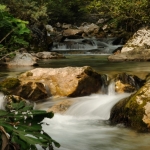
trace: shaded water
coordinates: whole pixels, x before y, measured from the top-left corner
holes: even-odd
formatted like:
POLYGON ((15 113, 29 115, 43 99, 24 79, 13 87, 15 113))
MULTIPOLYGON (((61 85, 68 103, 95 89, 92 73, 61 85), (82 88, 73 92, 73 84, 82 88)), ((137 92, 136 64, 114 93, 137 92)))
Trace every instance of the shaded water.
MULTIPOLYGON (((38 62, 40 67, 47 68, 45 67, 56 68, 70 66, 76 67, 75 66, 79 67, 86 66, 90 66, 95 70, 100 73, 109 74, 109 75, 114 74, 120 72, 134 73, 136 75, 143 77, 143 75, 144 75, 150 72, 150 66, 149 68, 150 62, 111 62, 107 61, 107 57, 110 55, 82 55, 74 54, 76 55, 68 54, 64 56, 66 56, 66 59, 57 59, 45 60, 41 60, 38 62)), ((23 72, 36 68, 32 66, 27 67, 25 66, 20 67, 16 66, 14 67, 10 67, 8 68, 4 67, 0 67, 0 78, 2 77, 18 75, 23 72)))
MULTIPOLYGON (((150 134, 146 134, 138 133, 132 130, 126 128, 122 125, 110 126, 108 121, 110 113, 110 110, 116 102, 124 97, 128 96, 128 94, 116 94, 113 89, 114 89, 112 84, 109 88, 109 95, 94 94, 90 96, 80 97, 71 99, 77 101, 64 115, 56 114, 53 119, 45 119, 44 121, 50 124, 49 126, 43 125, 43 129, 50 134, 50 136, 61 144, 60 150, 149 150, 150 146, 149 142, 150 140, 150 134)), ((49 60, 39 61, 40 67, 50 67, 54 68, 70 66, 90 66, 98 72, 103 73, 110 75, 114 75, 116 73, 123 72, 132 73, 140 77, 144 78, 144 76, 150 72, 149 62, 107 62, 107 55, 71 55, 67 54, 66 59, 54 60, 49 60)), ((1 79, 7 76, 17 76, 22 72, 35 68, 33 67, 12 67, 10 68, 0 68, 0 75, 1 79)), ((40 107, 45 110, 55 102, 49 101, 44 103, 40 107)), ((0 102, 2 99, 2 95, 0 95, 0 102)), ((54 149, 57 150, 57 148, 54 149)))

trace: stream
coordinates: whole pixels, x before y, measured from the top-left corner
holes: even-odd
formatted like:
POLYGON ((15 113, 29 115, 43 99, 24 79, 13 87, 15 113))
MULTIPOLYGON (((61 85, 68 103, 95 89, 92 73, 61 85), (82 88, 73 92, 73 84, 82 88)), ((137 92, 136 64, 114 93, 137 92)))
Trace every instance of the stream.
MULTIPOLYGON (((135 131, 125 127, 121 123, 115 126, 111 126, 108 120, 110 115, 110 111, 114 104, 123 98, 131 95, 126 93, 122 94, 115 94, 114 87, 113 83, 109 85, 108 95, 99 94, 99 93, 88 96, 73 98, 62 98, 64 99, 75 100, 76 102, 67 110, 65 114, 55 114, 52 119, 45 118, 43 121, 50 125, 43 124, 43 130, 49 134, 55 140, 60 143, 61 147, 59 148, 54 147, 54 150, 150 150, 150 134, 143 133, 139 133, 135 131)), ((39 61, 39 67, 49 67, 56 68, 70 66, 91 66, 95 70, 100 73, 104 73, 108 75, 108 76, 112 76, 117 73, 124 72, 131 74, 135 74, 141 78, 144 78, 146 74, 150 73, 149 62, 108 62, 107 59, 108 55, 73 55, 67 54, 66 59, 54 60, 45 60, 39 61)), ((0 67, 0 78, 2 79, 6 77, 17 76, 21 73, 34 68, 35 67, 18 67, 4 68, 0 67)), ((51 106, 56 101, 50 98, 45 102, 37 104, 37 108, 38 107, 45 110, 51 106)), ((2 95, 0 95, 0 100, 2 99, 2 95)), ((40 147, 37 149, 42 150, 40 147)))

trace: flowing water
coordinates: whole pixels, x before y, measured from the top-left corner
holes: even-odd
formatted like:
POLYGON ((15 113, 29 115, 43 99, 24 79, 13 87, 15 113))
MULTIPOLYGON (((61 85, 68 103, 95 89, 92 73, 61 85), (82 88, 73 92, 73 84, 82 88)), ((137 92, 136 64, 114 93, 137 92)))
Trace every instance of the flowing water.
MULTIPOLYGON (((51 125, 43 125, 43 129, 53 138, 61 144, 60 150, 149 150, 150 146, 149 143, 150 135, 142 134, 137 133, 131 130, 127 129, 122 125, 114 126, 110 126, 108 120, 110 114, 110 110, 113 105, 120 99, 127 96, 126 94, 121 95, 92 95, 88 97, 77 98, 79 101, 68 110, 65 115, 55 114, 53 119, 46 119, 43 121, 51 125)), ((56 150, 59 148, 54 148, 56 150)))
MULTIPOLYGON (((116 94, 114 91, 113 83, 109 85, 109 86, 107 95, 97 94, 93 94, 89 96, 80 97, 74 98, 69 98, 69 99, 76 102, 69 108, 65 114, 55 114, 52 119, 45 118, 43 121, 50 125, 43 124, 43 128, 50 136, 61 144, 61 147, 59 148, 54 147, 54 150, 117 150, 150 150, 150 134, 141 133, 137 133, 136 131, 126 128, 121 124, 115 126, 111 126, 108 120, 110 115, 110 111, 114 104, 118 102, 122 98, 129 96, 129 94, 116 94)), ((142 78, 150 72, 149 62, 107 62, 107 55, 71 55, 67 54, 66 59, 54 60, 45 60, 39 62, 40 66, 38 67, 51 67, 55 68, 69 66, 90 66, 98 72, 107 74, 112 76, 117 73, 121 72, 125 72, 137 75, 142 78)), ((10 76, 17 76, 22 72, 35 68, 33 67, 12 67, 10 68, 0 68, 0 75, 1 79, 10 76)), ((50 99, 50 100, 38 105, 41 107, 39 108, 45 110, 49 107, 56 103, 50 99)), ((3 108, 3 96, 4 95, 0 94, 0 108, 3 108)), ((68 99, 68 98, 61 98, 60 99, 68 99)))
POLYGON ((85 38, 83 39, 66 39, 61 43, 54 43, 54 45, 52 49, 50 50, 53 51, 60 51, 58 52, 68 51, 73 50, 71 51, 79 50, 81 53, 81 51, 85 51, 85 53, 89 51, 89 50, 94 51, 92 50, 97 50, 102 53, 111 53, 116 49, 123 46, 122 44, 121 46, 121 43, 116 44, 118 45, 114 45, 113 42, 117 39, 115 38, 105 38, 101 39, 89 38, 85 38))

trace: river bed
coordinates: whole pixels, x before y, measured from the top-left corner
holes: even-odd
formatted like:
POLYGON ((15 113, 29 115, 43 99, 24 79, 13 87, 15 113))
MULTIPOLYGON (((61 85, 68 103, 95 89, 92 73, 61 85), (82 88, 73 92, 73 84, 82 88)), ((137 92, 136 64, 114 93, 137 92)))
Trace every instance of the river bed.
MULTIPOLYGON (((89 96, 73 98, 72 99, 77 101, 64 115, 57 114, 51 119, 44 118, 44 122, 48 123, 50 125, 43 125, 43 129, 55 140, 60 143, 61 147, 59 148, 54 147, 54 150, 109 150, 150 150, 150 143, 149 145, 150 138, 150 134, 141 133, 137 133, 136 131, 126 128, 120 124, 115 126, 111 126, 108 121, 111 109, 114 104, 121 99, 130 95, 131 94, 115 94, 113 86, 109 86, 109 90, 108 95, 97 94, 93 94, 89 96)), ((67 54, 65 59, 49 60, 45 60, 39 61, 39 67, 47 68, 45 67, 56 68, 70 66, 90 66, 99 73, 103 73, 109 75, 107 76, 112 76, 117 73, 124 72, 136 75, 143 79, 146 74, 150 73, 149 62, 108 62, 107 59, 108 55, 71 55, 67 54)), ((0 67, 0 78, 2 79, 6 77, 18 76, 19 74, 28 70, 34 69, 36 67, 12 67, 8 68, 0 67)), ((38 105, 40 106, 40 109, 46 109, 54 103, 50 100, 38 105)))

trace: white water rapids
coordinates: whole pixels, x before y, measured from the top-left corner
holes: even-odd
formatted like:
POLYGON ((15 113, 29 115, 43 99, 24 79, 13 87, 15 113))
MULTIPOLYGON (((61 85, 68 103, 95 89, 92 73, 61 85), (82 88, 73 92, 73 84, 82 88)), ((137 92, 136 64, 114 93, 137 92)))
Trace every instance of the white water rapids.
MULTIPOLYGON (((43 125, 43 130, 49 134, 53 139, 60 143, 61 147, 57 149, 54 145, 54 150, 149 150, 150 148, 149 142, 150 138, 149 134, 141 134, 134 131, 126 128, 122 125, 110 126, 108 120, 110 115, 110 111, 113 106, 120 100, 130 95, 131 94, 116 94, 114 91, 113 85, 110 85, 108 95, 96 94, 84 97, 72 98, 72 100, 76 100, 75 104, 71 106, 67 112, 63 115, 59 114, 55 114, 52 119, 46 118, 42 121, 47 123, 43 125)), ((51 102, 52 101, 41 104, 42 109, 47 109, 46 105, 48 108, 51 102)), ((0 108, 3 108, 3 94, 0 94, 0 108)), ((43 150, 42 148, 38 147, 38 150, 43 150)))

